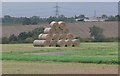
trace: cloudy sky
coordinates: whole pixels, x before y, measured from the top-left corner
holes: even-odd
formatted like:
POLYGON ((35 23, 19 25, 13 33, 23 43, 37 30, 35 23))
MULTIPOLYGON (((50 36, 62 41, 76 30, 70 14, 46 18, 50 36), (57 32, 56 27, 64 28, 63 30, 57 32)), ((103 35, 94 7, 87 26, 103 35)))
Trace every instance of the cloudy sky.
MULTIPOLYGON (((96 14, 97 16, 101 16, 103 14, 110 15, 114 15, 118 14, 118 3, 116 2, 59 2, 58 4, 60 8, 59 9, 59 13, 60 15, 64 15, 70 17, 76 15, 78 15, 83 14, 89 17, 93 16, 94 15, 94 11, 96 10, 96 14)), ((26 16, 28 17, 32 16, 36 16, 45 17, 54 16, 55 14, 55 8, 54 8, 56 4, 56 2, 2 2, 2 13, 3 17, 5 15, 18 16, 16 17, 26 16)))

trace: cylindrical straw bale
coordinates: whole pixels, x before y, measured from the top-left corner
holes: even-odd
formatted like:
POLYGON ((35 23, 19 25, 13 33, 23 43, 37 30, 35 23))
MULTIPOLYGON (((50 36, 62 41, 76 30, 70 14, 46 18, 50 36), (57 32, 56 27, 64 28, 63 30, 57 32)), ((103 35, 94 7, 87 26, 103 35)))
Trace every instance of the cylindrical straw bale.
POLYGON ((58 23, 56 21, 52 21, 50 24, 51 28, 54 28, 55 29, 59 27, 58 23))
POLYGON ((60 36, 58 35, 60 34, 53 34, 52 40, 58 41, 60 36))
POLYGON ((51 34, 55 33, 55 29, 51 28, 45 28, 44 31, 45 34, 51 34))
POLYGON ((66 26, 65 22, 61 21, 58 22, 60 28, 62 29, 66 27, 66 26))
POLYGON ((55 29, 55 30, 57 34, 62 34, 63 32, 63 30, 59 28, 55 29))
POLYGON ((50 41, 52 38, 52 34, 40 34, 38 37, 38 39, 43 40, 45 40, 50 41))
POLYGON ((69 33, 68 35, 67 33, 66 39, 73 39, 74 38, 73 34, 69 33))
POLYGON ((49 46, 49 43, 51 43, 45 40, 34 40, 33 45, 34 46, 38 47, 42 47, 49 46))
POLYGON ((65 39, 65 46, 67 47, 68 46, 72 46, 73 44, 72 40, 67 39, 66 41, 65 39))
POLYGON ((68 33, 69 31, 69 29, 67 28, 63 28, 63 33, 68 33))
POLYGON ((79 46, 80 45, 80 41, 77 39, 73 39, 72 42, 73 43, 72 46, 74 47, 75 46, 79 46))
POLYGON ((58 38, 61 39, 65 40, 67 35, 68 34, 59 34, 60 37, 58 38))
POLYGON ((57 43, 57 41, 53 40, 51 40, 50 43, 49 47, 50 45, 50 47, 53 46, 55 47, 57 43))
POLYGON ((58 40, 57 42, 57 46, 64 47, 65 45, 65 40, 58 40))

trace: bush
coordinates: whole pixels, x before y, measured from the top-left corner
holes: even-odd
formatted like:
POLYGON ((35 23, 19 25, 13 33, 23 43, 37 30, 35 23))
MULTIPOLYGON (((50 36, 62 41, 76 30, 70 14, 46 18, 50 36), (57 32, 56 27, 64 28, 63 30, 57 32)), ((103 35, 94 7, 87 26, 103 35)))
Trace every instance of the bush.
POLYGON ((26 43, 32 43, 34 39, 31 37, 27 38, 25 40, 26 43))
POLYGON ((8 44, 9 42, 9 38, 5 37, 2 37, 2 44, 8 44))
POLYGON ((94 25, 95 26, 88 28, 90 29, 89 34, 90 32, 90 37, 94 40, 92 41, 100 42, 104 41, 105 37, 104 38, 103 31, 105 31, 101 28, 94 25))

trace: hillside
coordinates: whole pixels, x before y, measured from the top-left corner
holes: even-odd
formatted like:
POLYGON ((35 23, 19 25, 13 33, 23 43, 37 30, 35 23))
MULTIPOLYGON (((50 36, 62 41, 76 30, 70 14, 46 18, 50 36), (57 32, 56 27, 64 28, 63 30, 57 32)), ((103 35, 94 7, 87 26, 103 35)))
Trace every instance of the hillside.
MULTIPOLYGON (((74 23, 68 23, 66 24, 69 29, 70 33, 73 33, 75 37, 77 37, 88 38, 89 36, 89 27, 93 27, 91 26, 95 25, 104 29, 104 35, 107 37, 117 37, 118 35, 118 22, 78 22, 74 23)), ((3 37, 8 37, 12 34, 18 35, 19 33, 24 32, 32 31, 34 29, 40 27, 45 27, 49 24, 42 24, 40 25, 12 25, 10 26, 6 25, 2 26, 2 33, 3 37)))

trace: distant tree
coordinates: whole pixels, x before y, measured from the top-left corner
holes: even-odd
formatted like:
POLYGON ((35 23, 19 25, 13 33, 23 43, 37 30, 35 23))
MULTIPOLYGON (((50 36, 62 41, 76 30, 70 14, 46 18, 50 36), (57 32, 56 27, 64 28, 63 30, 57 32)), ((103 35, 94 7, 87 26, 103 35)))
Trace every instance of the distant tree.
POLYGON ((85 15, 80 15, 77 17, 82 18, 86 18, 85 15))
POLYGON ((74 18, 77 19, 78 18, 75 14, 74 18))
POLYGON ((117 21, 120 21, 120 15, 116 15, 115 18, 117 21))
POLYGON ((33 25, 37 25, 39 23, 39 19, 41 19, 37 16, 33 16, 31 17, 30 18, 32 26, 33 25))
POLYGON ((17 41, 17 38, 14 34, 9 37, 9 41, 17 41))
POLYGON ((18 40, 16 36, 14 34, 10 36, 9 39, 9 43, 17 43, 17 39, 18 40))
POLYGON ((106 19, 107 18, 109 17, 107 15, 103 14, 101 17, 106 19))
POLYGON ((111 15, 111 16, 108 17, 108 21, 116 21, 116 18, 115 17, 111 15))
POLYGON ((97 27, 94 25, 95 26, 88 28, 90 29, 89 34, 90 32, 90 37, 94 39, 94 41, 103 41, 104 40, 103 29, 99 27, 97 27))
POLYGON ((35 40, 31 37, 29 37, 25 39, 25 42, 27 43, 31 43, 35 40))
POLYGON ((26 32, 23 32, 19 34, 18 37, 19 40, 24 40, 28 37, 26 32))
POLYGON ((11 16, 7 15, 5 15, 3 19, 2 17, 2 22, 5 23, 12 23, 13 21, 11 16))
MULTIPOLYGON (((44 32, 44 28, 40 27, 41 28, 37 28, 31 31, 31 34, 34 39, 37 39, 39 34, 43 33, 44 32)), ((29 34, 30 36, 30 33, 29 34)))
POLYGON ((2 37, 2 44, 8 44, 9 43, 9 39, 6 37, 2 37))
POLYGON ((26 16, 23 20, 22 24, 25 25, 30 25, 31 24, 31 20, 28 18, 26 16))
POLYGON ((45 20, 49 23, 53 21, 56 21, 56 17, 53 17, 51 16, 45 20))

